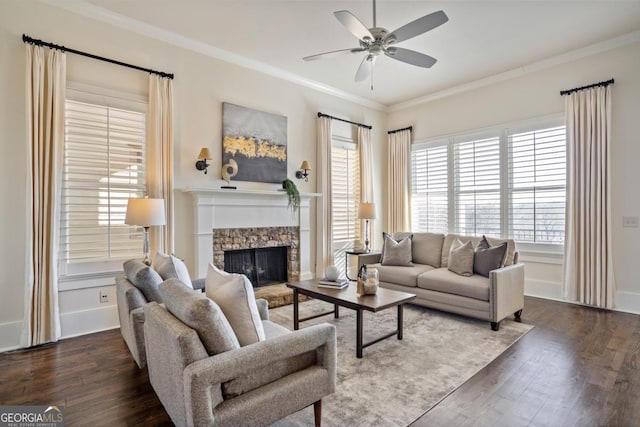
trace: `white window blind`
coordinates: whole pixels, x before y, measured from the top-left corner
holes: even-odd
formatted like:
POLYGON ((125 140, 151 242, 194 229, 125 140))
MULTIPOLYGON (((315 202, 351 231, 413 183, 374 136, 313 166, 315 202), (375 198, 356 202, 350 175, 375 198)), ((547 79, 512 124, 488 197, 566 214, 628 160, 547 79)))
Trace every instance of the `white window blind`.
POLYGON ((144 164, 145 130, 145 113, 101 104, 67 99, 65 109, 65 135, 61 217, 61 237, 60 262, 69 265, 83 263, 101 263, 141 256, 142 238, 141 229, 124 224, 127 201, 129 197, 144 197, 146 188, 144 164))
POLYGON ((469 235, 482 235, 501 236, 501 227, 500 204, 501 200, 500 175, 500 137, 482 139, 455 143, 453 147, 454 157, 454 189, 455 199, 454 232, 469 235))
POLYGON ((359 156, 356 143, 350 142, 338 141, 334 138, 331 155, 332 203, 332 227, 334 248, 336 245, 343 246, 347 243, 351 243, 355 240, 360 239, 360 225, 357 217, 358 207, 360 200, 360 173, 359 156))
POLYGON ((565 127, 560 126, 534 131, 509 135, 509 196, 510 200, 509 235, 516 240, 535 243, 543 243, 560 244, 564 242, 566 184, 566 150, 565 127))
POLYGON ((448 213, 448 146, 444 145, 425 147, 413 150, 411 159, 412 181, 412 197, 411 201, 412 229, 418 232, 428 232, 447 233, 449 228, 448 213))

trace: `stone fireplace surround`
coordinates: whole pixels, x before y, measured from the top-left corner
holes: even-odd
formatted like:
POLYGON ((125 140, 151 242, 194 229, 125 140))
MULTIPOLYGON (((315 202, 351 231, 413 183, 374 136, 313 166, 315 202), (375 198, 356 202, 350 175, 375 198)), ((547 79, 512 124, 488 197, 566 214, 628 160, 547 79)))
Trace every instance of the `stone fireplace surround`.
POLYGON ((286 246, 287 248, 287 273, 289 281, 298 281, 300 276, 299 249, 299 227, 286 227, 279 226, 275 227, 265 227, 235 228, 213 229, 213 262, 216 267, 224 270, 224 252, 230 250, 251 249, 286 246))
POLYGON ((244 189, 231 190, 212 188, 189 188, 183 191, 192 195, 194 203, 194 246, 195 270, 194 277, 206 277, 208 263, 213 262, 218 265, 214 257, 214 232, 221 229, 259 229, 263 228, 294 227, 298 229, 298 251, 297 256, 299 280, 305 280, 314 278, 311 251, 311 200, 322 195, 318 193, 301 193, 301 202, 298 211, 293 214, 289 208, 286 193, 279 191, 243 190, 244 189))

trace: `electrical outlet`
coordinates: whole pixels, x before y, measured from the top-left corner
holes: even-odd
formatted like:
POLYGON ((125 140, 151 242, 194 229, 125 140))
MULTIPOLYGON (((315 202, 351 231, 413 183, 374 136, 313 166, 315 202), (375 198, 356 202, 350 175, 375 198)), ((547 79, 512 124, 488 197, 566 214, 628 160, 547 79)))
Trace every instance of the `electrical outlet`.
POLYGON ((631 228, 635 228, 639 227, 639 218, 636 216, 623 216, 623 227, 631 228))
POLYGON ((109 296, 107 292, 108 291, 100 291, 100 302, 103 303, 109 302, 109 296))

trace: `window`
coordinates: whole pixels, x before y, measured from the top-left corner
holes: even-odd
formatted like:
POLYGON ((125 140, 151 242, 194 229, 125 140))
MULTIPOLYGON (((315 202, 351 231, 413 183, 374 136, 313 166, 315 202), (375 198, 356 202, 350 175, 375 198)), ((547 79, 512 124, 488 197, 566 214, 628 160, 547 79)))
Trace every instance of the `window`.
POLYGON ((61 244, 59 257, 61 275, 120 269, 122 260, 140 255, 142 246, 142 233, 138 228, 124 224, 127 201, 129 197, 142 197, 146 194, 145 163, 145 112, 135 103, 118 101, 70 90, 65 105, 65 140, 64 144, 60 231, 61 244), (127 104, 133 105, 138 109, 127 108, 127 104))
POLYGON ((498 137, 454 143, 454 186, 455 204, 454 231, 459 234, 470 235, 483 235, 500 236, 500 141, 498 137))
POLYGON ((562 244, 564 240, 566 180, 566 151, 565 130, 563 126, 509 135, 509 191, 510 201, 509 236, 519 241, 538 243, 562 244))
POLYGON ((448 213, 448 148, 446 144, 413 150, 411 160, 412 164, 413 178, 411 206, 413 228, 417 230, 427 230, 433 232, 447 233, 449 228, 448 213))
POLYGON ((333 244, 336 263, 340 261, 344 249, 351 246, 354 240, 360 239, 360 222, 357 218, 358 207, 360 202, 360 176, 359 153, 355 142, 347 139, 334 136, 332 143, 331 162, 332 207, 333 237, 333 244))
POLYGON ((556 245, 564 243, 566 184, 566 158, 565 127, 560 125, 561 118, 520 124, 513 128, 499 128, 472 135, 454 136, 429 142, 418 142, 413 145, 411 161, 412 195, 412 230, 446 233, 451 232, 470 235, 486 235, 512 238, 518 242, 556 245))

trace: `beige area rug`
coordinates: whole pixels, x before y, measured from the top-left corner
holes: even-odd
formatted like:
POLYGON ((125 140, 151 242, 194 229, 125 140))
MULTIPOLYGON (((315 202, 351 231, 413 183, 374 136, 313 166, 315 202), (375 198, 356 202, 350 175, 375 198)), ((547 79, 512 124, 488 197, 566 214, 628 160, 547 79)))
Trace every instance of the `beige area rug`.
MULTIPOLYGON (((323 426, 405 426, 413 422, 493 360, 534 327, 509 320, 502 321, 499 332, 492 331, 489 322, 476 320, 411 305, 405 305, 403 339, 389 338, 364 349, 364 358, 357 359, 355 353, 355 311, 340 307, 340 319, 327 316, 305 322, 301 326, 327 322, 337 327, 338 355, 337 384, 335 393, 323 399, 323 426)), ((397 310, 393 308, 376 313, 364 312, 364 343, 395 330, 397 310)), ((312 405, 278 422, 275 426, 310 426, 314 424, 312 405)), ((269 310, 271 320, 293 330, 292 305, 269 310)), ((301 317, 332 309, 331 305, 315 299, 300 304, 301 317)))

